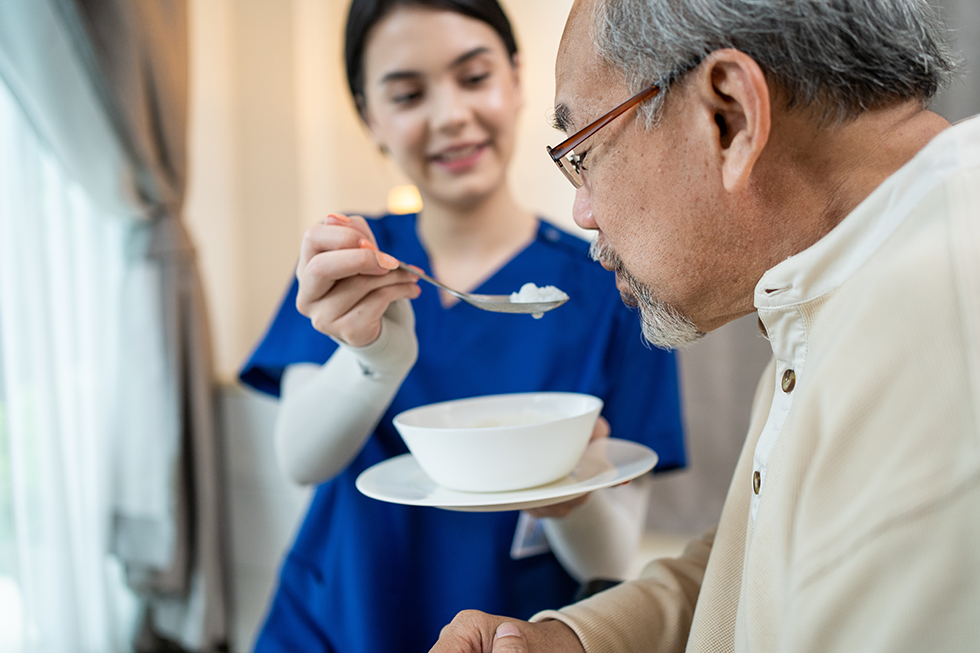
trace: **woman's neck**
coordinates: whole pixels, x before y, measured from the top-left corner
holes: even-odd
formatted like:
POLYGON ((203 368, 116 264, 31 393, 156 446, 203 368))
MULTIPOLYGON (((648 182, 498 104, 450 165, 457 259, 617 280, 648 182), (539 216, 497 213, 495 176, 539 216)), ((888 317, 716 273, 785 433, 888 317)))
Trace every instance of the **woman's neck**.
POLYGON ((429 256, 429 261, 435 276, 450 286, 462 290, 470 290, 491 275, 531 242, 536 234, 537 222, 535 215, 517 204, 507 188, 503 187, 480 203, 466 207, 450 206, 425 197, 424 208, 419 217, 417 229, 419 237, 429 256))

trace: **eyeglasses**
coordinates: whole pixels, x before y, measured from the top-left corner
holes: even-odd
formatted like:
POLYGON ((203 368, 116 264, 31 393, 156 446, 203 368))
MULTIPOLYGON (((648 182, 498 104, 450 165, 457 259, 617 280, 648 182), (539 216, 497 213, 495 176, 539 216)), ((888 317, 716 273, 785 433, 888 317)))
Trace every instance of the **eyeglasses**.
POLYGON ((572 151, 603 127, 625 112, 657 94, 661 88, 659 84, 654 84, 635 95, 553 148, 549 146, 546 148, 551 158, 576 189, 583 186, 582 171, 585 154, 579 156, 572 151))

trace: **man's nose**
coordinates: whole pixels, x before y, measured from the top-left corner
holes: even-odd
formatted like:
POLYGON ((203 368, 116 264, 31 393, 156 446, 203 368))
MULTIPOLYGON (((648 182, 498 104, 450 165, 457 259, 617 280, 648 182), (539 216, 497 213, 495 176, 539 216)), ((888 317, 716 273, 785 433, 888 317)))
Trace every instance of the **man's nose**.
POLYGON ((574 222, 583 229, 596 230, 598 226, 593 216, 591 202, 591 194, 587 184, 577 189, 572 209, 574 222))

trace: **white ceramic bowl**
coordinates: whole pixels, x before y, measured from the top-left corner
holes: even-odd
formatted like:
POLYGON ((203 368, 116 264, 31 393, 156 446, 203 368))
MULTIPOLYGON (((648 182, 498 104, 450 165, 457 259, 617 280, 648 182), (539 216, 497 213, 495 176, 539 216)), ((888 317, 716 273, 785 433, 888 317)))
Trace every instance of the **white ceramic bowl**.
POLYGON ((570 473, 584 452, 603 404, 602 399, 586 394, 559 392, 539 392, 485 396, 437 403, 404 411, 394 418, 394 424, 421 468, 436 483, 449 489, 473 492, 502 492, 538 486, 558 480, 570 473))

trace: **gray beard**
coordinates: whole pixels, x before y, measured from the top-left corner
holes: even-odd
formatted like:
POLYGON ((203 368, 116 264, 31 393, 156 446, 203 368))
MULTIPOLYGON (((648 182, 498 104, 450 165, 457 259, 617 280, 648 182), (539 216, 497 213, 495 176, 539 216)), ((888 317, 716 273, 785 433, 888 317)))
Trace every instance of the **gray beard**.
POLYGON ((668 350, 685 347, 695 342, 704 336, 690 319, 683 315, 672 306, 657 298, 649 287, 640 282, 626 270, 618 254, 610 246, 598 244, 597 239, 593 239, 590 249, 590 256, 595 260, 613 268, 619 277, 626 285, 630 292, 620 291, 623 303, 639 308, 642 332, 646 341, 659 348, 668 350))

